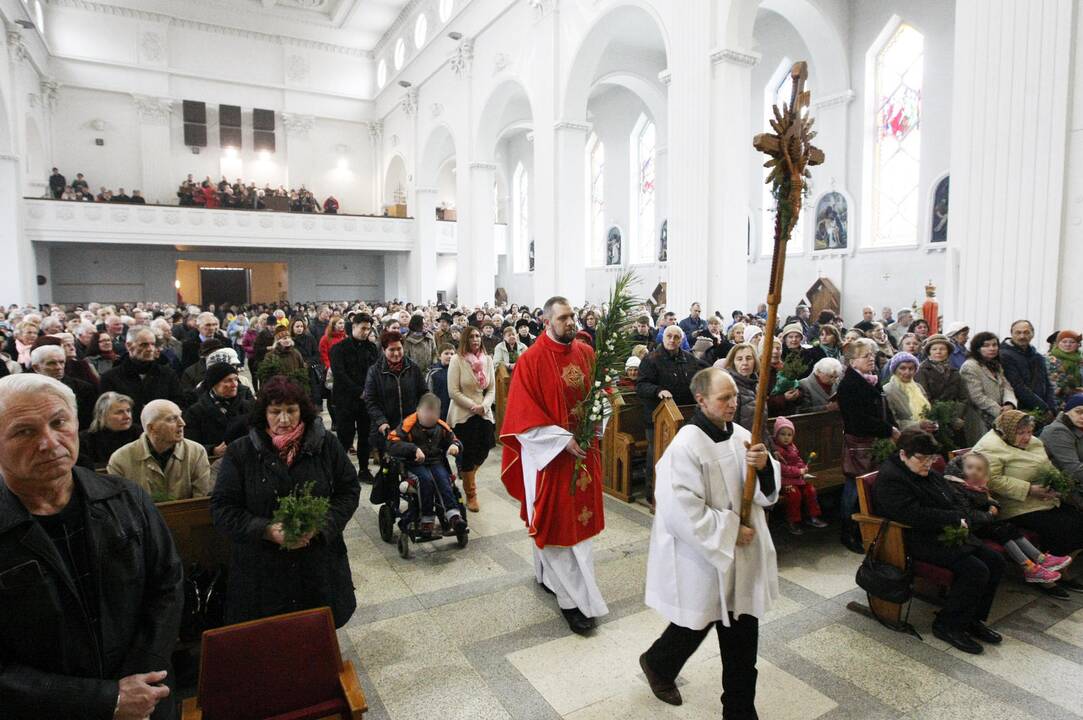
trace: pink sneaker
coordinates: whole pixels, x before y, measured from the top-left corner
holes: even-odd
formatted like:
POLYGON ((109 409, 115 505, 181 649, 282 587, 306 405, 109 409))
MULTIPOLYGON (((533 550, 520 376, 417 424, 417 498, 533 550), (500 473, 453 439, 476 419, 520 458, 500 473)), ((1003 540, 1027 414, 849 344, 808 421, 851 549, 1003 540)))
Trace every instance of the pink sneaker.
POLYGON ((1055 582, 1060 579, 1060 573, 1045 568, 1035 563, 1030 563, 1023 571, 1025 582, 1030 583, 1048 584, 1055 582))
POLYGON ((1059 571, 1069 566, 1072 562, 1071 556, 1056 556, 1045 552, 1044 558, 1039 564, 1047 570, 1054 571, 1059 571))

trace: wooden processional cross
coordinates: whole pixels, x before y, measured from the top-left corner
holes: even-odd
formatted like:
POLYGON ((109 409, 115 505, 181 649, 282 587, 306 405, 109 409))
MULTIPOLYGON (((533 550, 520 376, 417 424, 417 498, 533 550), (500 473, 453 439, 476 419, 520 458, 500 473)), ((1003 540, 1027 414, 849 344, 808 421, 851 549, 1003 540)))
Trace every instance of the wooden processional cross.
MULTIPOLYGON (((805 179, 810 176, 808 167, 824 163, 824 152, 810 144, 816 133, 811 130, 814 120, 808 116, 810 93, 804 87, 808 72, 806 62, 796 62, 790 72, 792 84, 790 102, 773 108, 773 119, 769 122, 774 132, 755 135, 753 142, 755 149, 769 156, 763 167, 771 169, 766 182, 771 185, 776 204, 773 256, 767 301, 768 313, 763 339, 753 425, 750 429, 752 446, 763 441, 769 378, 778 307, 781 299, 787 243, 801 211, 805 179)), ((740 515, 742 524, 747 526, 757 480, 755 468, 749 466, 743 489, 740 515)))

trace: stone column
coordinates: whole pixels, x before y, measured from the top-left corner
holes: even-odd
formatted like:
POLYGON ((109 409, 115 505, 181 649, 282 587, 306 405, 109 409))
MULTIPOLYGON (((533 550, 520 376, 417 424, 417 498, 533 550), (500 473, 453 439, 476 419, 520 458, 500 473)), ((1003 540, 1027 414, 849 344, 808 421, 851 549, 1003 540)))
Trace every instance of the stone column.
MULTIPOLYGON (((1004 336, 1013 320, 1024 317, 1034 322, 1037 340, 1060 328, 1057 307, 1061 286, 1059 269, 1064 261, 1062 231, 1065 191, 1078 195, 1065 180, 1066 152, 1074 26, 1072 0, 1050 0, 1040 3, 1019 3, 1008 0, 957 0, 955 16, 951 158, 949 249, 958 252, 958 263, 949 274, 948 290, 942 301, 945 320, 965 320, 974 331, 990 330, 1004 336)), ((1077 287, 1078 265, 1067 268, 1066 287, 1077 287)))
POLYGON ((496 165, 488 162, 470 162, 467 166, 468 172, 463 173, 463 165, 458 165, 457 186, 458 300, 460 304, 478 304, 486 302, 493 303, 495 288, 495 260, 493 226, 493 219, 495 215, 492 187, 495 177, 496 165))
POLYGON ((539 286, 536 276, 534 305, 540 304, 553 295, 563 295, 577 306, 585 302, 586 284, 586 258, 585 243, 599 241, 588 237, 589 232, 586 223, 586 197, 585 148, 590 126, 582 123, 562 122, 555 125, 555 153, 557 178, 555 198, 556 217, 555 248, 555 285, 551 293, 539 286))
POLYGON ((414 189, 414 199, 411 205, 414 220, 416 237, 409 258, 409 273, 408 277, 409 299, 413 302, 420 304, 436 298, 436 248, 438 228, 436 217, 436 204, 438 189, 434 187, 427 187, 414 189))
POLYGON ((374 215, 380 215, 382 206, 383 190, 382 136, 383 130, 383 122, 378 120, 368 122, 371 158, 371 175, 372 179, 370 212, 374 215))
MULTIPOLYGON (((720 311, 728 318, 731 311, 749 306, 753 299, 766 296, 767 288, 748 288, 747 249, 749 195, 748 170, 754 152, 750 116, 751 71, 759 59, 756 54, 726 48, 716 50, 709 55, 714 69, 711 84, 712 122, 709 129, 711 140, 711 166, 710 199, 702 214, 709 217, 709 240, 698 262, 706 261, 706 287, 703 296, 686 298, 687 302, 674 305, 672 292, 670 306, 682 318, 693 300, 703 301, 705 314, 720 311)), ((670 227, 670 242, 672 259, 672 227, 670 227)), ((671 277, 683 279, 683 275, 676 274, 671 277)))
POLYGON ((296 187, 306 183, 306 187, 311 187, 311 164, 313 156, 313 150, 309 132, 315 125, 315 116, 290 113, 281 113, 280 118, 285 129, 286 143, 285 153, 286 165, 286 172, 285 183, 286 187, 296 187))
POLYGON ((7 305, 14 303, 38 303, 36 279, 37 273, 32 245, 21 231, 21 212, 20 161, 19 156, 0 154, 0 252, 5 260, 0 265, 0 304, 7 305))
POLYGON ((133 94, 132 97, 140 123, 139 130, 141 169, 141 185, 127 189, 129 193, 135 189, 140 189, 149 204, 164 204, 174 202, 176 186, 175 179, 176 175, 169 163, 171 156, 170 117, 173 111, 173 101, 165 98, 159 98, 133 94))

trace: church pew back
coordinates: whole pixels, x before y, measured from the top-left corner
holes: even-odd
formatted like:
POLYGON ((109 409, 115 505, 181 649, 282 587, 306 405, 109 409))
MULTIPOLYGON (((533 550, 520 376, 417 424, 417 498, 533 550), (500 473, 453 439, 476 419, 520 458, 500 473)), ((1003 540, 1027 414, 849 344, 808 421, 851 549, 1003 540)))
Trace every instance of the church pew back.
POLYGON ((612 413, 608 420, 602 439, 603 488, 606 493, 625 501, 632 500, 631 477, 631 466, 633 460, 645 455, 647 445, 642 404, 640 398, 632 391, 615 394, 611 399, 612 413))
POLYGON ((229 561, 230 547, 229 539, 214 528, 211 518, 209 496, 189 499, 163 502, 156 505, 172 535, 183 564, 186 569, 194 563, 198 563, 207 569, 220 564, 227 565, 229 561))
POLYGON ((495 404, 494 415, 497 439, 498 443, 506 408, 508 392, 513 371, 502 365, 497 366, 494 374, 495 384, 495 404))

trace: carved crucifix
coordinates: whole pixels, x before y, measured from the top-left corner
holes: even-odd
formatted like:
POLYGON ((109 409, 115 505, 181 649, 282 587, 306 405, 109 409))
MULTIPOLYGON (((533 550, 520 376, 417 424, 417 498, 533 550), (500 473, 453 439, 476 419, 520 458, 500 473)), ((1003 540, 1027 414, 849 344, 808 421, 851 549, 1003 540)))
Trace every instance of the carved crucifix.
MULTIPOLYGON (((763 166, 770 169, 766 182, 771 185, 776 204, 773 257, 767 302, 768 315, 764 332, 753 424, 750 429, 752 446, 762 442, 774 339, 778 306, 781 300, 787 243, 801 211, 805 179, 810 176, 808 167, 824 163, 824 153, 810 143, 817 133, 811 130, 814 120, 808 116, 810 93, 803 88, 808 75, 806 62, 796 62, 790 72, 792 85, 790 103, 773 107, 773 118, 770 122, 773 133, 757 134, 753 141, 754 148, 770 157, 763 166)), ((743 490, 740 515, 742 524, 747 525, 757 481, 755 469, 749 466, 743 490)))

